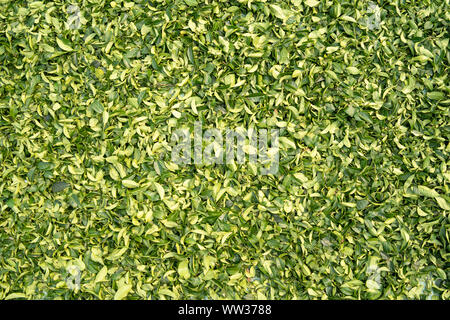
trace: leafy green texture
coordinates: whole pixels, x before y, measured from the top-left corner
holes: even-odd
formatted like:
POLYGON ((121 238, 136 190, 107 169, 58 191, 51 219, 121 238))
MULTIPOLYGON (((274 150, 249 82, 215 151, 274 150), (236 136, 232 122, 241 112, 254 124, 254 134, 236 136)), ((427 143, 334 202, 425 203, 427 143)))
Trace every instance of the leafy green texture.
POLYGON ((448 0, 339 1, 335 0, 247 1, 192 0, 156 1, 15 1, 1 0, 0 5, 0 299, 449 299, 449 205, 449 67, 448 0), (192 128, 195 121, 202 121, 204 128, 278 128, 280 132, 280 163, 277 175, 258 175, 254 165, 174 165, 170 160, 171 136, 176 128, 192 128))

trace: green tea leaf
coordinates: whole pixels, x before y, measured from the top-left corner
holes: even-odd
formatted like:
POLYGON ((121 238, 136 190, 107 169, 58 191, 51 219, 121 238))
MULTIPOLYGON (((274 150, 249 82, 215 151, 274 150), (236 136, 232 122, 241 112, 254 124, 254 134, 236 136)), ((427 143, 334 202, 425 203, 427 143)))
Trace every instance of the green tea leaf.
POLYGON ((62 50, 67 51, 73 51, 72 47, 70 46, 70 42, 68 40, 64 39, 56 38, 56 41, 58 45, 62 50))
POLYGON ((136 182, 132 180, 122 180, 123 187, 124 186, 128 188, 137 188, 139 187, 139 183, 136 182))
POLYGON ((185 260, 181 261, 178 266, 178 273, 182 278, 187 279, 190 277, 189 267, 188 266, 189 262, 186 258, 185 260))
POLYGON ((114 300, 121 300, 125 298, 126 298, 130 291, 131 291, 132 287, 131 285, 121 285, 123 286, 119 287, 114 296, 114 300))

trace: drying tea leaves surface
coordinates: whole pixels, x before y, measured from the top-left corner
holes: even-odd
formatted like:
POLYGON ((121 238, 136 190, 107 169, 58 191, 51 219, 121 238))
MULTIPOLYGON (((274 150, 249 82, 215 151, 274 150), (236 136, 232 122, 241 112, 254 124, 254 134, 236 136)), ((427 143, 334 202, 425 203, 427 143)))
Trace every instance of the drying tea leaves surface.
POLYGON ((332 0, 250 1, 195 0, 153 1, 89 0, 77 1, 0 1, 0 299, 449 299, 449 253, 449 148, 449 0, 406 0, 366 1, 332 0), (280 130, 279 167, 277 174, 261 175, 253 163, 213 165, 177 164, 171 163, 171 134, 178 128, 192 128, 195 121, 201 121, 204 128, 276 128, 280 130))

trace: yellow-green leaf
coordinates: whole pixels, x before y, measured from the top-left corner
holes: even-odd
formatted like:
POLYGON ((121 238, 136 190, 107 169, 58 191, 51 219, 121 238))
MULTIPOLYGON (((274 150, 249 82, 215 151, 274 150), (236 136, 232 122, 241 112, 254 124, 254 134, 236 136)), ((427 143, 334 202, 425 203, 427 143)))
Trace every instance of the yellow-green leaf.
POLYGON ((61 40, 60 38, 56 38, 56 41, 58 45, 62 50, 67 51, 73 51, 73 48, 70 46, 68 41, 66 40, 61 40))
POLYGON ((181 277, 185 279, 188 279, 190 276, 189 268, 188 267, 189 262, 186 258, 185 260, 181 261, 178 266, 178 272, 181 277))

